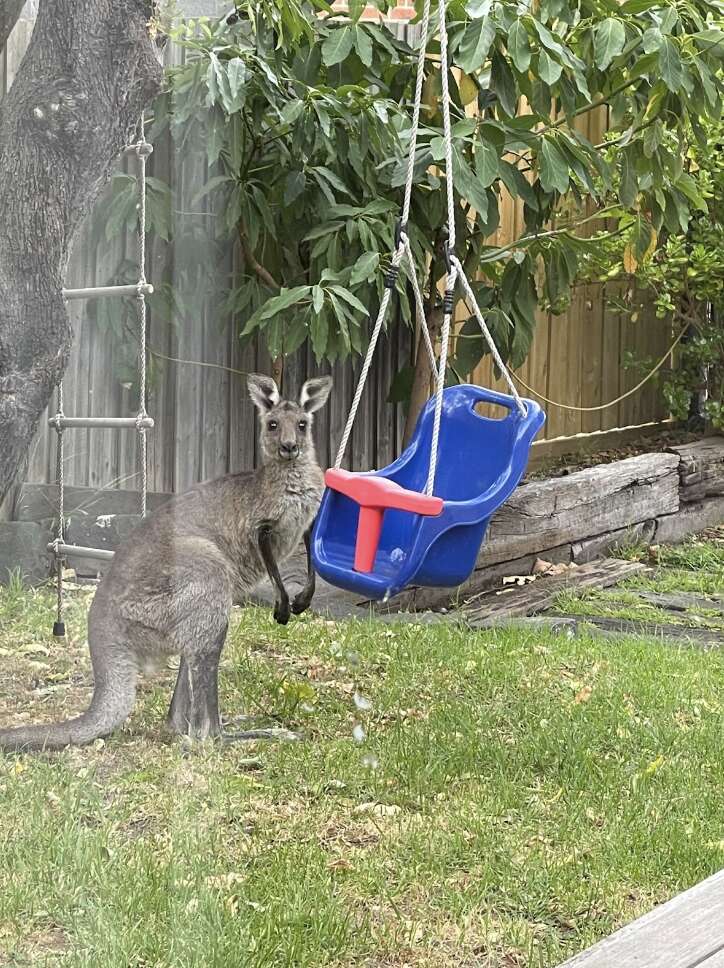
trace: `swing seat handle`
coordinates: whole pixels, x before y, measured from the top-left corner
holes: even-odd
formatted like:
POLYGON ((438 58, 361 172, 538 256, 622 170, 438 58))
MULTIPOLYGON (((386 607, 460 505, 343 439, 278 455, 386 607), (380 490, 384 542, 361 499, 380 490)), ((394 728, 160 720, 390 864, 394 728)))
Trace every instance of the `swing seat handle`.
POLYGON ((405 489, 392 480, 372 475, 362 475, 335 468, 325 471, 325 483, 327 487, 346 496, 359 505, 360 510, 355 549, 354 570, 367 573, 373 570, 383 524, 384 512, 389 509, 401 510, 426 516, 437 516, 442 512, 444 504, 442 498, 427 495, 405 489))

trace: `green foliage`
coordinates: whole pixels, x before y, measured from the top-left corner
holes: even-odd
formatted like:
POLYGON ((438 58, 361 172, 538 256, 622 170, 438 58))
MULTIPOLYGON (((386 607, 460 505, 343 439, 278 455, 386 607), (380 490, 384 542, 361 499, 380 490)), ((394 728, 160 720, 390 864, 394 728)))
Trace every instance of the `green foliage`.
MULTIPOLYGON (((686 166, 691 139, 706 140, 702 117, 719 115, 724 34, 720 29, 721 4, 694 0, 672 4, 649 0, 546 0, 527 12, 508 0, 454 0, 449 5, 455 147, 453 160, 458 202, 457 251, 471 277, 484 273, 479 296, 491 315, 504 357, 517 366, 527 356, 539 304, 558 313, 566 307, 578 264, 595 243, 578 235, 582 222, 613 217, 613 233, 627 234, 635 223, 635 250, 642 258, 656 233, 685 231, 693 214, 706 211, 706 200, 686 166), (525 228, 520 237, 500 248, 491 242, 507 195, 522 206, 525 228), (599 145, 584 134, 586 114, 599 104, 610 107, 610 131, 599 145)), ((261 332, 273 355, 292 351, 308 337, 318 358, 334 359, 365 350, 368 314, 376 313, 404 183, 414 77, 414 53, 384 26, 359 21, 364 4, 352 3, 348 19, 330 17, 326 3, 242 0, 235 24, 196 21, 179 28, 177 39, 186 50, 185 64, 169 71, 169 89, 157 106, 154 138, 168 126, 180 153, 200 137, 206 146, 209 175, 197 198, 218 212, 209 245, 238 243, 245 262, 222 307, 236 315, 244 337, 261 332)), ((444 270, 441 249, 445 211, 440 71, 433 44, 428 62, 409 236, 432 312, 444 270)), ((455 374, 466 375, 486 350, 480 339, 459 340, 450 363, 455 374)), ((398 285, 400 318, 413 322, 405 281, 398 285)))
MULTIPOLYGON (((687 153, 686 168, 678 182, 698 207, 692 218, 670 232, 664 231, 658 248, 637 219, 630 219, 622 235, 605 241, 591 253, 587 273, 602 280, 614 280, 633 275, 639 288, 651 294, 659 317, 666 320, 674 320, 676 332, 688 327, 685 341, 681 345, 677 367, 674 372, 667 372, 662 383, 662 391, 672 414, 682 420, 688 418, 693 397, 706 389, 708 397, 703 408, 705 416, 715 429, 724 429, 724 155, 724 122, 703 122, 704 139, 693 142, 687 153)), ((635 320, 637 306, 631 289, 618 308, 635 320)))

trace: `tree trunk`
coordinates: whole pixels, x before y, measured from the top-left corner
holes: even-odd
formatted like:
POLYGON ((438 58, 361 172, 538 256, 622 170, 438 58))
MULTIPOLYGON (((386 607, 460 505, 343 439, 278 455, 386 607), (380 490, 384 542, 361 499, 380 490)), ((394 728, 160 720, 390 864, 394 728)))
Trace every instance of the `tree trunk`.
MULTIPOLYGON (((414 375, 409 406, 407 414, 403 438, 403 448, 409 444, 418 417, 420 413, 431 394, 431 384, 432 372, 426 346, 421 334, 418 340, 414 375)), ((428 312, 428 327, 432 344, 435 348, 440 331, 442 322, 442 309, 438 308, 428 312)))
MULTIPOLYGON (((5 497, 28 450, 40 418, 67 364, 73 336, 61 293, 72 239, 111 173, 113 161, 131 139, 142 110, 159 91, 163 74, 148 27, 154 9, 151 0, 43 0, 28 49, 11 89, 0 103, 0 378, 0 501, 5 497)), ((14 5, 9 1, 3 19, 14 5)))

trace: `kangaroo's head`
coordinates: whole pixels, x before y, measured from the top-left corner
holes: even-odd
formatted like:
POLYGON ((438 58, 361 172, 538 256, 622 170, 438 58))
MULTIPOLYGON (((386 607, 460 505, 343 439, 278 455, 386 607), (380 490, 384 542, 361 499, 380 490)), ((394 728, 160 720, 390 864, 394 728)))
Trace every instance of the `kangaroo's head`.
POLYGON ((312 414, 325 405, 332 386, 332 377, 322 377, 310 379, 303 385, 298 401, 282 400, 277 385, 272 378, 258 374, 249 374, 247 382, 250 395, 259 413, 260 429, 260 443, 264 464, 273 461, 292 462, 311 458, 316 459, 311 431, 313 419, 312 414))

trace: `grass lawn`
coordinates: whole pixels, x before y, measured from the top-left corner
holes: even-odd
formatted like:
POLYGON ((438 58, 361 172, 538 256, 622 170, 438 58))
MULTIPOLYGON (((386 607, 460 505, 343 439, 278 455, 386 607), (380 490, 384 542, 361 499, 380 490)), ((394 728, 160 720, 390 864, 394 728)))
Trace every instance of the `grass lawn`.
MULTIPOLYGON (((162 726, 172 681, 171 670, 145 683, 135 715, 123 731, 92 748, 31 757, 0 757, 0 964, 154 968, 318 966, 424 966, 550 968, 651 907, 724 866, 723 656, 633 639, 573 639, 509 630, 471 633, 459 627, 334 623, 307 615, 281 629, 264 610, 239 611, 221 667, 223 711, 264 715, 306 734, 298 743, 190 746, 166 736, 162 726)), ((84 624, 90 592, 75 592, 68 617, 69 642, 51 640, 53 594, 12 588, 0 592, 0 688, 3 724, 73 714, 86 704, 90 683, 84 624)))

